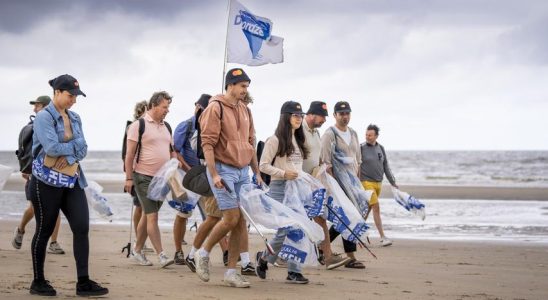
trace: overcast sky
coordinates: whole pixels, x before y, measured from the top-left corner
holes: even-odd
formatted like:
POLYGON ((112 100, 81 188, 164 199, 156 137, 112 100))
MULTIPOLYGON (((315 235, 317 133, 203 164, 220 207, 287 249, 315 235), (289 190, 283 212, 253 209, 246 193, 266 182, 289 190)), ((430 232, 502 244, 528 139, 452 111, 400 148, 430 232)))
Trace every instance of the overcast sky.
MULTIPOLYGON (((335 103, 340 100, 350 101, 353 112, 350 124, 364 141, 364 128, 371 122, 381 127, 380 141, 390 150, 487 150, 548 149, 548 1, 410 1, 362 1, 293 1, 241 0, 242 4, 256 14, 274 21, 273 34, 284 38, 284 63, 257 67, 243 67, 252 80, 250 90, 256 101, 252 106, 258 138, 263 140, 274 132, 282 102, 289 100, 299 101, 306 109, 313 100, 326 100, 331 115, 335 103)), ((32 108, 27 102, 40 95, 53 93, 46 81, 66 72, 77 78, 87 98, 80 97, 73 110, 80 114, 90 150, 119 150, 126 120, 131 118, 134 102, 149 98, 154 91, 165 90, 175 96, 166 120, 174 126, 191 116, 194 103, 202 93, 218 94, 221 89, 227 10, 227 1, 134 0, 44 1, 0 1, 0 64, 1 110, 0 150, 16 150, 19 130, 27 121, 32 108)), ((321 131, 334 123, 331 116, 321 131)))

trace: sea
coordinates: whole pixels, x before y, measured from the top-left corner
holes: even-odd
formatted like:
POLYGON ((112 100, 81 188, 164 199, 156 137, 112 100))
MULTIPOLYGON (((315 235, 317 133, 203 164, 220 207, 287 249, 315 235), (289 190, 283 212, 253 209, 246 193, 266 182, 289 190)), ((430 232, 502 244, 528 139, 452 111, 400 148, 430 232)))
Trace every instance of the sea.
MULTIPOLYGON (((385 232, 390 238, 421 239, 461 240, 521 242, 548 244, 548 201, 533 201, 438 199, 421 199, 426 207, 426 219, 422 220, 399 206, 393 199, 381 198, 381 213, 385 232)), ((471 186, 522 187, 548 187, 548 151, 387 151, 391 169, 400 185, 448 185, 471 186)), ((121 181, 125 178, 122 170, 121 155, 119 151, 91 151, 81 163, 88 179, 106 181, 121 181)), ((91 211, 91 222, 98 224, 116 224, 129 226, 131 211, 131 198, 125 193, 104 193, 113 212, 113 217, 106 219, 91 211)), ((19 220, 27 204, 23 191, 5 191, 0 192, 0 220, 19 220)), ((162 227, 168 228, 172 227, 175 211, 166 204, 160 212, 159 222, 162 227)), ((0 164, 18 170, 18 163, 13 152, 0 151, 0 164)), ((200 223, 202 219, 199 211, 195 209, 188 226, 200 223)), ((368 218, 371 237, 378 237, 372 218, 368 218)), ((19 177, 19 173, 14 172, 11 177, 19 177)))

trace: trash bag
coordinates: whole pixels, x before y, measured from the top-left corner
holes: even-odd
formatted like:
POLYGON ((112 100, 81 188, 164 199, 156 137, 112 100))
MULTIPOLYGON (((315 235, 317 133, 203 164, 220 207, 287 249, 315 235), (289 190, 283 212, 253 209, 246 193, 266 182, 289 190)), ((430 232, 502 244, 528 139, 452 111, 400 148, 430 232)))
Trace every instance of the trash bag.
POLYGON ((111 223, 113 214, 111 209, 108 204, 108 200, 106 198, 102 193, 103 187, 94 181, 88 181, 88 185, 85 189, 85 191, 89 207, 99 214, 102 217, 110 221, 111 223))
POLYGON ((2 191, 5 184, 13 171, 14 170, 10 167, 4 165, 0 165, 0 191, 2 191))
POLYGON ((358 243, 356 236, 363 241, 366 236, 367 238, 369 226, 365 222, 360 213, 347 196, 333 177, 327 173, 327 167, 324 163, 319 169, 316 176, 326 188, 328 200, 326 201, 328 207, 332 209, 328 211, 327 220, 333 223, 334 229, 341 234, 342 237, 354 243, 358 243), (352 234, 348 228, 350 228, 354 234, 352 234))
POLYGON ((172 193, 172 200, 167 200, 170 207, 177 211, 177 214, 182 217, 187 218, 191 217, 192 213, 198 202, 201 196, 195 193, 185 190, 186 197, 184 199, 173 197, 174 196, 172 193))
POLYGON ((313 218, 323 214, 325 208, 326 190, 320 181, 309 174, 301 171, 296 179, 286 181, 283 204, 299 212, 304 211, 309 218, 313 218))
POLYGON ((347 157, 333 144, 332 147, 332 163, 333 173, 335 178, 345 193, 362 215, 365 216, 369 209, 369 201, 373 192, 369 190, 364 189, 359 179, 353 171, 348 165, 350 163, 354 161, 347 157))
POLYGON ((288 259, 293 260, 308 266, 313 266, 317 264, 317 256, 314 250, 314 244, 318 244, 323 240, 324 236, 323 229, 313 221, 310 220, 304 210, 296 211, 277 201, 266 195, 266 191, 252 184, 244 184, 240 191, 240 205, 245 209, 256 224, 261 225, 267 229, 276 230, 280 228, 290 228, 293 230, 300 230, 300 232, 293 232, 286 240, 282 249, 287 249, 277 254, 283 256, 288 259))
POLYGON ((161 167, 152 179, 149 185, 147 193, 147 197, 152 200, 157 201, 164 201, 170 190, 169 182, 171 177, 178 176, 177 171, 178 166, 179 162, 176 158, 172 158, 161 167))
POLYGON ((409 211, 418 216, 423 220, 425 219, 425 205, 413 196, 394 187, 392 187, 392 192, 394 196, 395 201, 408 211, 409 211))

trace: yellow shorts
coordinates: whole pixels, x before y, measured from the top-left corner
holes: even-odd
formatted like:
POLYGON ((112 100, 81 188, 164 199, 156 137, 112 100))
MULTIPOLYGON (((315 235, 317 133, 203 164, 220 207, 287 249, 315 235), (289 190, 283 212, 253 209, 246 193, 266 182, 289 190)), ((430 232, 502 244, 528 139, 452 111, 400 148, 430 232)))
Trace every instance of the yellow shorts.
POLYGON ((365 190, 373 190, 373 193, 370 200, 369 205, 371 206, 378 203, 378 198, 381 192, 382 182, 381 182, 362 181, 361 183, 365 190))

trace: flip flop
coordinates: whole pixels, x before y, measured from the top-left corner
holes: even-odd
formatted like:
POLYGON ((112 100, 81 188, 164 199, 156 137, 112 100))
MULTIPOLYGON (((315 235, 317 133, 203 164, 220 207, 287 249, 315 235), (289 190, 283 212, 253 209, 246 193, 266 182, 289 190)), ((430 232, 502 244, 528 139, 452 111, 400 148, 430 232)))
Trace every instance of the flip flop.
POLYGON ((348 263, 345 264, 345 268, 363 269, 365 269, 365 265, 364 264, 360 262, 355 259, 351 259, 348 263))

